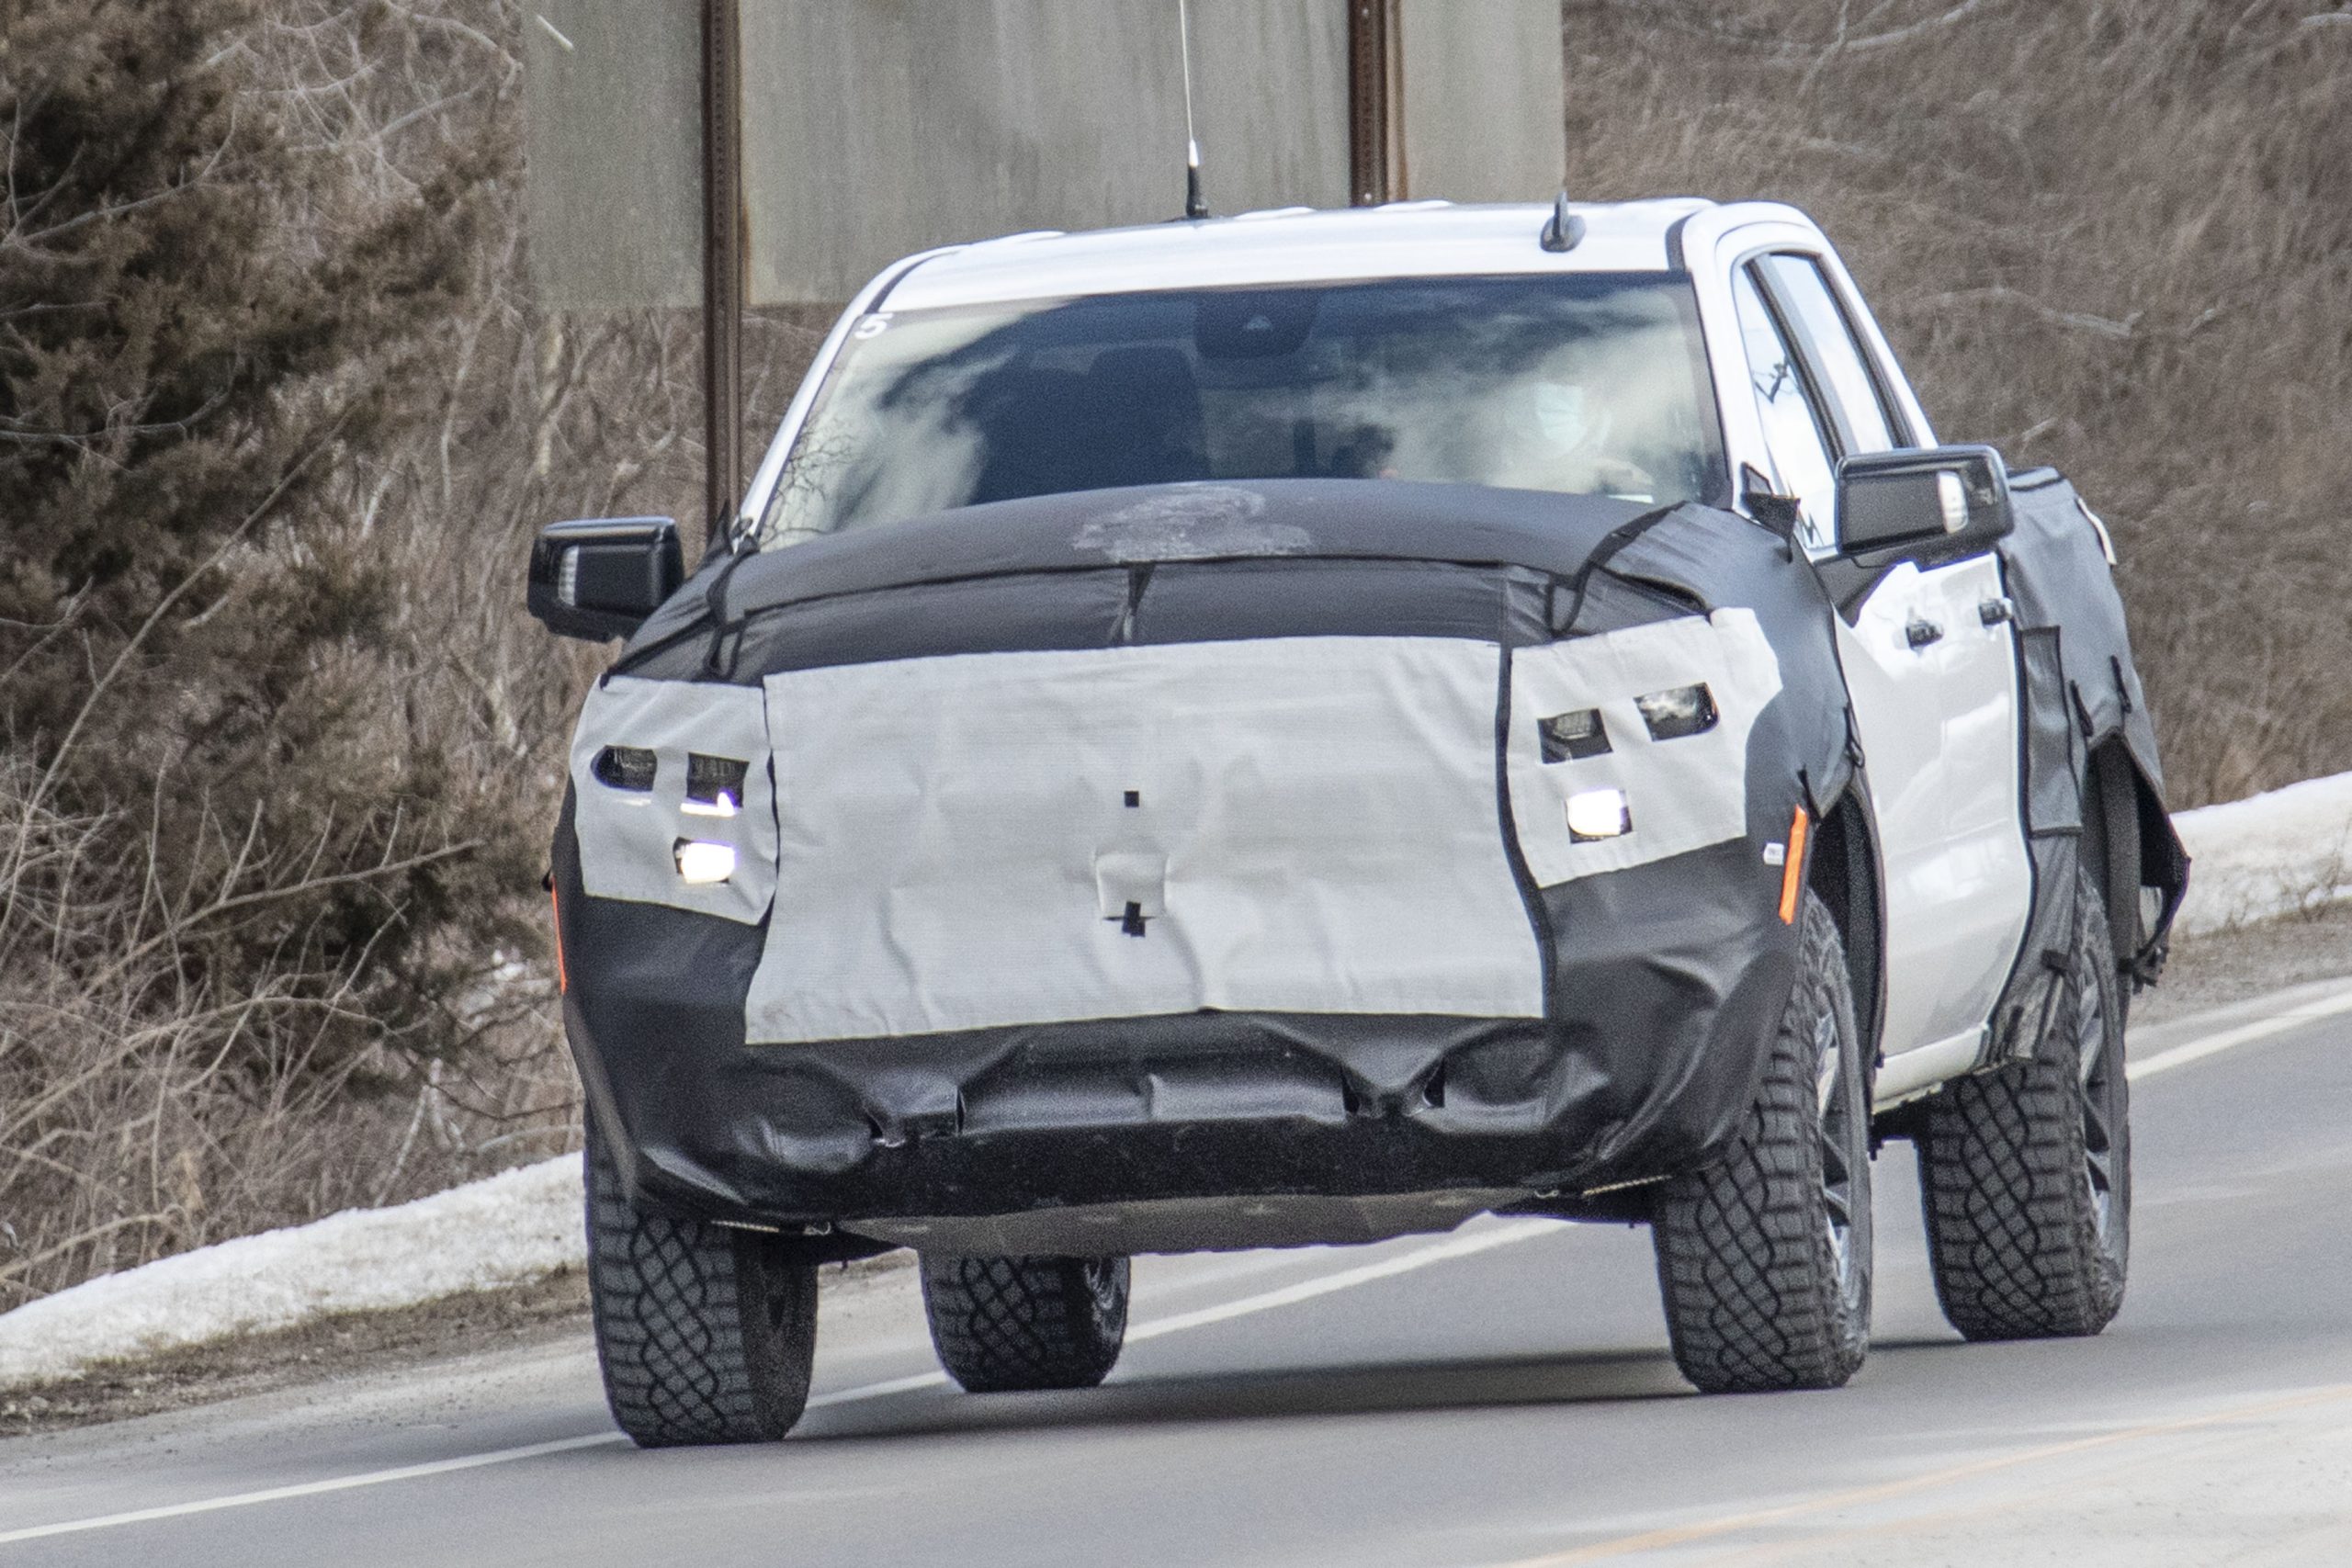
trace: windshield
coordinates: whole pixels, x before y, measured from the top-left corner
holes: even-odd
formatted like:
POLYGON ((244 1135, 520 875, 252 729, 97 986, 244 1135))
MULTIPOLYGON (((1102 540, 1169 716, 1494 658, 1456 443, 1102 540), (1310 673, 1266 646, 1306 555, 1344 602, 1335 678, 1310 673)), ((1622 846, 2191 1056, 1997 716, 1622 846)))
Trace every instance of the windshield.
POLYGON ((1728 488, 1693 298, 1685 277, 1556 274, 1529 278, 1411 280, 1353 285, 1136 294, 976 309, 873 313, 854 323, 761 524, 766 547, 978 503, 1102 488, 1193 480, 1340 478, 1458 482, 1666 502, 1719 500, 1728 488))

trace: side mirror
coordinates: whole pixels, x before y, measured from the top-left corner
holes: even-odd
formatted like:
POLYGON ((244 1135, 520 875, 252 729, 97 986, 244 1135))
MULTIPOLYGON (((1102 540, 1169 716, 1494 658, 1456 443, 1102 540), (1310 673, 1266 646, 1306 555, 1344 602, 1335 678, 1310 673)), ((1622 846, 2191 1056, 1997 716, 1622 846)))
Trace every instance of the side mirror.
POLYGON ((1849 457, 1840 462, 1837 478, 1841 552, 1851 557, 1909 550, 1936 556, 1970 554, 1988 547, 2012 531, 2013 523, 2006 465, 1994 447, 1971 446, 1892 451, 1849 457))
POLYGON ((528 612, 558 635, 592 640, 628 637, 676 592, 684 580, 683 551, 675 523, 667 517, 559 522, 543 528, 535 542, 528 568, 527 600, 528 612))

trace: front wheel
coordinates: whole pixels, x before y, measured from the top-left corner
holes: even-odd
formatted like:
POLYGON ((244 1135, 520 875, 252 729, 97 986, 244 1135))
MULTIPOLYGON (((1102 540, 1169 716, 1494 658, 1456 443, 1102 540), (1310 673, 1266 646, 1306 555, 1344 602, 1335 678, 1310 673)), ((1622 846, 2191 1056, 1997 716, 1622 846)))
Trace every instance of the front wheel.
POLYGON ((1122 1349, 1127 1316, 1130 1265, 1126 1258, 924 1256, 922 1260, 922 1291, 933 1344, 944 1369, 969 1393, 1086 1388, 1099 1384, 1114 1367, 1122 1349))
POLYGON ((1677 1179, 1663 1189, 1653 1229, 1657 1269, 1675 1359, 1686 1377, 1704 1392, 1751 1392, 1840 1387, 1860 1368, 1867 1349, 1871 1304, 1871 1227, 1869 1091, 1842 941, 1826 907, 1807 892, 1802 912, 1800 968, 1758 1095, 1735 1144, 1718 1165, 1677 1179))
POLYGON ((591 1118, 584 1152, 592 1314, 595 1341, 609 1407, 619 1428, 641 1448, 771 1441, 783 1438, 805 1407, 812 1371, 818 1293, 815 1268, 787 1259, 773 1236, 637 1209, 626 1198, 615 1162, 591 1118))
POLYGON ((2127 1275, 2131 1201, 2130 1144, 2120 987, 2099 884, 2086 870, 2078 880, 2072 940, 2058 998, 2030 1060, 1958 1081, 1929 1100, 1919 1145, 1919 1168, 1934 1281, 1946 1318, 1969 1340, 2084 1337, 2099 1333, 2121 1307, 2127 1275))

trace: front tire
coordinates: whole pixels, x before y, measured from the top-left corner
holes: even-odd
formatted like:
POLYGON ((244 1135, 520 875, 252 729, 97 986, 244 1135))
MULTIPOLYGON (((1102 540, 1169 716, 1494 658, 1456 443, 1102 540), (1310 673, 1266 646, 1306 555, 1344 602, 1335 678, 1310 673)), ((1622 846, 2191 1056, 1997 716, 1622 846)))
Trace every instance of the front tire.
POLYGON ((1127 1314, 1131 1264, 1125 1257, 1087 1258, 924 1255, 922 1261, 922 1290, 932 1337, 942 1364, 961 1387, 972 1393, 1074 1389, 1096 1386, 1108 1375, 1122 1350, 1127 1314))
POLYGON ((1676 1179, 1663 1189, 1652 1235, 1673 1352, 1683 1375, 1705 1393, 1841 1387, 1860 1367, 1867 1351, 1871 1302, 1871 1241, 1869 1090, 1842 942, 1826 906, 1807 892, 1801 915, 1801 964, 1760 1090, 1735 1145, 1716 1166, 1676 1179))
POLYGON ((783 1438, 806 1407, 813 1360, 818 1290, 815 1267, 789 1261, 772 1235, 637 1210, 627 1199, 610 1152, 590 1119, 584 1153, 593 1325, 608 1404, 618 1427, 640 1447, 765 1442, 783 1438))
POLYGON ((1969 1340, 2085 1337, 2100 1333, 2122 1305, 2128 1266, 2131 1195, 2129 1123, 2120 986, 2100 886, 2086 869, 2078 880, 2073 934, 2056 1005, 2030 1060, 1954 1083, 1928 1101, 1919 1148, 1920 1177, 1935 1286, 1947 1320, 1969 1340))

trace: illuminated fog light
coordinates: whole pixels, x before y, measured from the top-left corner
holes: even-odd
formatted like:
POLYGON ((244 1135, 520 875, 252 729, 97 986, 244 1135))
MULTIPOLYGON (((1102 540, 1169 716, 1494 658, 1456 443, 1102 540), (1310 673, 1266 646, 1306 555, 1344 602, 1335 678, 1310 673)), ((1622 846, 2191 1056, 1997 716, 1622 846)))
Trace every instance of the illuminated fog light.
POLYGON ((1720 716, 1706 685, 1695 684, 1643 696, 1635 703, 1653 740, 1667 740, 1701 733, 1714 728, 1720 716))
POLYGON ((690 885, 714 885, 729 881, 736 868, 737 855, 733 845, 707 841, 679 840, 673 847, 673 855, 681 879, 690 885))
POLYGON ((1566 816, 1573 841, 1587 842, 1614 838, 1632 831, 1629 806, 1624 792, 1612 788, 1582 791, 1569 795, 1566 804, 1566 816))
POLYGON ((689 753, 686 794, 680 808, 684 814, 725 818, 735 816, 741 807, 748 765, 744 761, 689 753))
POLYGON ((1538 722, 1544 760, 1547 763, 1555 763, 1609 753, 1611 749, 1600 715, 1596 709, 1584 709, 1544 717, 1538 722))

